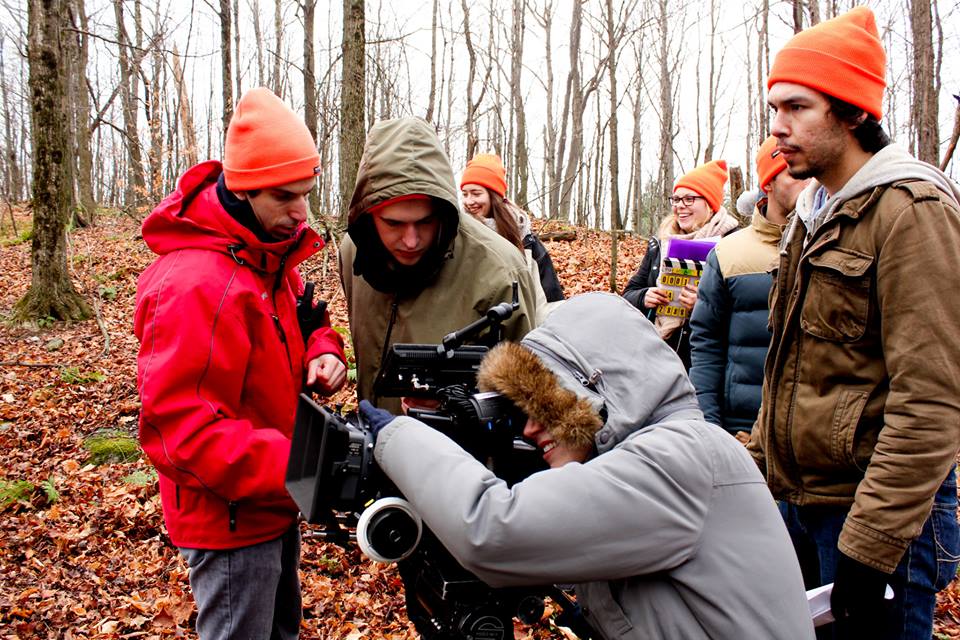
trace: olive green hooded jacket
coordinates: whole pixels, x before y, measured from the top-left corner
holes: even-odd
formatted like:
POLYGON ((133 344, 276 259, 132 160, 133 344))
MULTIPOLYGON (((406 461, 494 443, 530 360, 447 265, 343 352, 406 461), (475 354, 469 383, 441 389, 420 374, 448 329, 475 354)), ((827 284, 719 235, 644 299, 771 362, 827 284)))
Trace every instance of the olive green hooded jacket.
POLYGON ((368 134, 349 211, 348 230, 340 245, 340 276, 346 297, 357 368, 358 399, 369 399, 380 407, 398 413, 400 406, 398 398, 375 398, 373 386, 386 346, 397 343, 437 343, 447 334, 481 318, 491 306, 512 299, 512 282, 519 282, 519 308, 504 325, 504 339, 518 340, 534 327, 537 312, 536 287, 522 253, 490 229, 460 211, 453 173, 448 159, 430 125, 421 119, 406 118, 378 122, 368 134), (413 267, 400 266, 381 243, 368 210, 383 201, 409 194, 429 195, 442 222, 436 245, 413 267))

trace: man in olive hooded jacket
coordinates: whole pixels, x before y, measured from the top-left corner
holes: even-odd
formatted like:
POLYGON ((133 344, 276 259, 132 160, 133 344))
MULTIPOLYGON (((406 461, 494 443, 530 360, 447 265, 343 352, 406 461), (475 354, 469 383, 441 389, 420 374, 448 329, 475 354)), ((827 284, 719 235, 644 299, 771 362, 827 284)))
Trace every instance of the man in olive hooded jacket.
POLYGON ((521 253, 496 233, 460 211, 457 198, 458 191, 450 163, 432 127, 420 118, 404 118, 378 122, 368 134, 349 211, 348 229, 340 248, 340 274, 346 297, 357 368, 358 397, 397 414, 401 406, 397 398, 377 398, 374 393, 374 382, 390 343, 437 343, 447 334, 484 316, 490 307, 512 299, 512 283, 519 283, 519 307, 503 326, 503 338, 517 341, 533 327, 537 304, 535 294, 539 284, 533 280, 521 253))

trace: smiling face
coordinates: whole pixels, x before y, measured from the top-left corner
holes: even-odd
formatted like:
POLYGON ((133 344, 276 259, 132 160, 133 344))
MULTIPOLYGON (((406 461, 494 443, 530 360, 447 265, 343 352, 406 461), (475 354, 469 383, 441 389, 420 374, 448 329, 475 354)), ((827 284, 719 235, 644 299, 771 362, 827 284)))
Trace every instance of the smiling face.
POLYGON ((253 192, 239 192, 234 194, 240 199, 248 201, 255 216, 263 228, 270 236, 279 240, 289 238, 307 218, 308 206, 307 199, 316 182, 315 178, 308 178, 303 180, 266 188, 253 192))
POLYGON ((690 233, 702 227, 712 216, 712 212, 705 198, 695 191, 682 186, 675 189, 673 195, 674 201, 672 209, 677 224, 683 233, 690 233), (684 204, 677 199, 693 196, 694 200, 691 205, 684 204))
POLYGON ((588 446, 576 447, 555 441, 545 427, 533 418, 528 418, 523 433, 524 437, 536 444, 543 452, 543 458, 551 468, 559 468, 571 462, 585 462, 588 458, 592 448, 588 446))
POLYGON ((387 205, 371 214, 379 237, 384 246, 398 263, 404 266, 413 266, 419 262, 436 241, 440 230, 440 218, 434 211, 432 202, 428 200, 401 200, 387 205))
POLYGON ((492 217, 491 201, 489 191, 481 185, 477 184, 464 184, 461 190, 462 198, 466 212, 481 221, 486 218, 492 217))

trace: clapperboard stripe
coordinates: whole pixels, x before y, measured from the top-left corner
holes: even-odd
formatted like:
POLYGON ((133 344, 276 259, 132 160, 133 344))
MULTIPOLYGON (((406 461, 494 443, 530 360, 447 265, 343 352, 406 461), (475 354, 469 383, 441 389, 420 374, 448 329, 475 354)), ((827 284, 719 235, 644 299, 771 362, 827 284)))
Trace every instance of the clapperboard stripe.
POLYGON ((705 263, 700 261, 687 259, 682 259, 666 257, 664 260, 664 266, 669 269, 676 269, 676 268, 699 271, 702 271, 705 263))

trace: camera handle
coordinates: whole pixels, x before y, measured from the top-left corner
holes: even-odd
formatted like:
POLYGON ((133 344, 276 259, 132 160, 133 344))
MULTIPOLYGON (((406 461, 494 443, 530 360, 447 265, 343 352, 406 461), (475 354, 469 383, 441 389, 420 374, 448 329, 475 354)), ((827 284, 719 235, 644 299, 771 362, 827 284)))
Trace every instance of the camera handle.
POLYGON ((512 284, 512 302, 502 302, 488 309, 486 315, 461 329, 450 333, 443 337, 441 344, 437 346, 437 354, 444 355, 448 358, 452 358, 456 349, 463 345, 467 341, 473 339, 486 328, 499 328, 504 321, 510 318, 519 307, 519 283, 515 280, 512 284))

